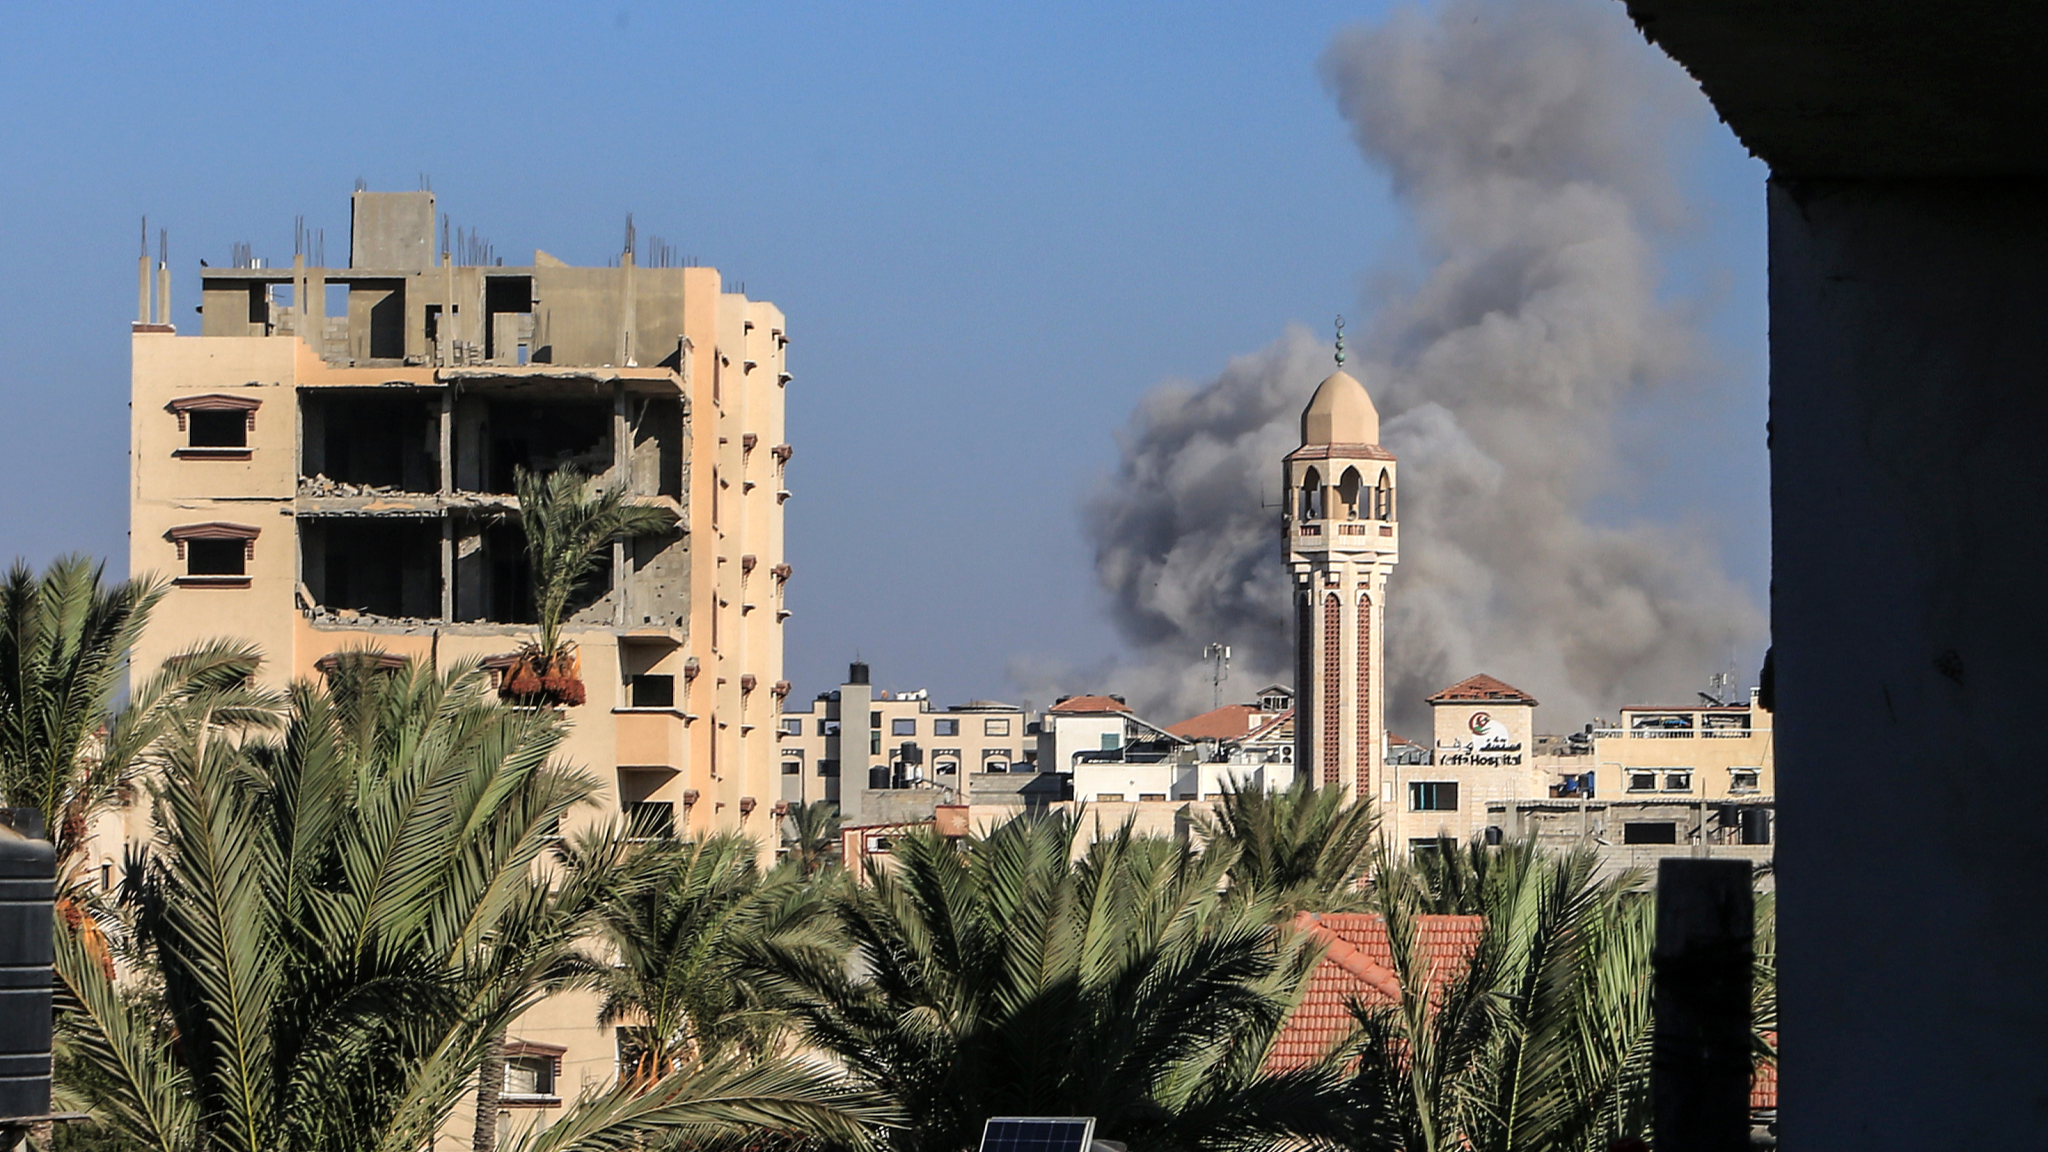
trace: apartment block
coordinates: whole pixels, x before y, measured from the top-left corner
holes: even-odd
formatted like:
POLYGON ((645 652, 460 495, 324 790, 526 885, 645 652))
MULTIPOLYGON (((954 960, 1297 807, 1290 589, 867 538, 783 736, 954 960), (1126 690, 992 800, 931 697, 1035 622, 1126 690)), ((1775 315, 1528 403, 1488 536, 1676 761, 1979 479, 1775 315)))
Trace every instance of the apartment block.
POLYGON ((1035 778, 1037 719, 1018 706, 984 699, 936 709, 927 690, 893 691, 874 687, 868 663, 855 661, 839 688, 818 694, 806 712, 787 708, 780 718, 779 747, 782 801, 792 806, 827 800, 839 806, 843 822, 851 826, 931 819, 936 807, 967 804, 972 795, 1011 795, 1035 778))
MULTIPOLYGON (((773 850, 783 660, 785 470, 786 319, 774 305, 725 290, 712 267, 639 266, 631 236, 612 267, 575 267, 539 251, 516 267, 440 242, 433 194, 356 192, 347 266, 266 267, 239 249, 229 266, 202 269, 197 335, 172 326, 168 269, 142 262, 133 343, 130 570, 167 576, 173 584, 135 655, 138 678, 173 652, 219 636, 259 645, 271 685, 317 676, 323 658, 365 648, 447 667, 466 661, 496 666, 534 636, 535 616, 513 470, 573 468, 667 514, 666 529, 615 543, 572 606, 565 637, 576 645, 588 699, 565 710, 572 727, 560 756, 603 779, 602 814, 628 812, 675 832, 740 829, 773 850)), ((561 1088, 534 1095, 535 1106, 612 1078, 615 1058, 588 1004, 543 1010, 519 1040, 554 1052, 561 1088)))
POLYGON ((1412 747, 1390 757, 1380 797, 1385 835, 1412 850, 1431 850, 1441 835, 1456 839, 1533 837, 1551 848, 1583 843, 1597 848, 1607 869, 1654 866, 1657 859, 1676 855, 1734 856, 1762 863, 1774 858, 1775 779, 1772 716, 1754 697, 1734 704, 1705 696, 1695 705, 1624 707, 1617 722, 1595 722, 1562 737, 1536 733, 1536 698, 1493 677, 1479 673, 1432 695, 1433 737, 1429 748, 1412 747))

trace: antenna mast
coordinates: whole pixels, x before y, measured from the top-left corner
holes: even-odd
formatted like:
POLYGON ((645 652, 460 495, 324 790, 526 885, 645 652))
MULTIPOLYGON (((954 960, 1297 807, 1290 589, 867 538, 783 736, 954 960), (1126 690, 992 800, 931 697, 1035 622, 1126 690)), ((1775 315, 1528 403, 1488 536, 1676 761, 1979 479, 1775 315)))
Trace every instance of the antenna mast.
POLYGON ((1211 643, 1205 647, 1203 656, 1212 666, 1212 708, 1220 708, 1220 685, 1227 679, 1231 652, 1230 646, 1219 643, 1211 643))

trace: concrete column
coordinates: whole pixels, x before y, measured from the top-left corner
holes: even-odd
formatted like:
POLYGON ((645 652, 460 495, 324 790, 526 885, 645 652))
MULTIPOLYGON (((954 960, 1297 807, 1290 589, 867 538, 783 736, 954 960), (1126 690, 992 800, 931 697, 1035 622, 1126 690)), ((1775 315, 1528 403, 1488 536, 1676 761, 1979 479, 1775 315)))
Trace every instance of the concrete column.
MULTIPOLYGON (((620 485, 627 492, 631 493, 631 431, 628 416, 628 398, 623 382, 615 381, 613 385, 613 435, 614 443, 613 482, 620 485)), ((632 621, 630 599, 631 574, 629 560, 632 550, 627 541, 617 540, 612 543, 614 625, 625 627, 632 621)))
POLYGON ((616 342, 615 365, 625 367, 633 364, 636 351, 632 345, 633 335, 636 324, 635 266, 634 253, 629 250, 622 254, 619 271, 621 296, 620 319, 616 342))
POLYGON ((1776 737, 1788 834, 1779 848, 1785 1146, 1874 1151, 2027 1144, 2044 1123, 2040 1071, 2048 1044, 2048 984, 2039 977, 2048 941, 2039 877, 2048 831, 2035 815, 2048 806, 2048 773, 2034 719, 2048 646, 2043 508, 2048 506, 2048 180, 1774 181, 1769 196, 1776 737))
MULTIPOLYGON (((453 493, 452 435, 455 387, 451 384, 441 390, 437 422, 438 454, 438 491, 445 500, 453 493)), ((444 510, 441 521, 442 536, 440 558, 442 576, 440 617, 444 623, 452 623, 455 615, 455 590, 456 578, 454 522, 453 514, 444 510)))

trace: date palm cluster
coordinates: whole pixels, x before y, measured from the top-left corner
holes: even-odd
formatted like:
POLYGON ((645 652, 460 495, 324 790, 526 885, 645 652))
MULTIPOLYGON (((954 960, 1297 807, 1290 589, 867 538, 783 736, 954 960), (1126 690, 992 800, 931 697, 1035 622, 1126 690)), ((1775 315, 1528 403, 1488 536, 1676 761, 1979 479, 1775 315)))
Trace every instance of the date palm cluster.
MULTIPOLYGON (((257 652, 220 643, 172 658, 116 709, 115 681, 158 593, 151 584, 106 585, 85 561, 62 561, 40 578, 17 567, 0 592, 0 785, 10 806, 47 806, 65 827, 56 1024, 60 1105, 89 1116, 55 1133, 65 1147, 213 1152, 416 1152, 464 1131, 473 1150, 788 1149, 792 1152, 967 1152, 990 1116, 1093 1115, 1098 1136, 1140 1151, 1591 1149, 1646 1134, 1650 897, 1635 875, 1601 878, 1590 854, 1546 855, 1528 844, 1446 844, 1412 862, 1385 857, 1370 811, 1308 788, 1231 795, 1186 838, 1151 837, 1071 810, 1027 814, 960 839, 913 831, 855 874, 836 862, 836 814, 825 804, 791 812, 779 855, 741 834, 665 839, 601 818, 598 780, 560 762, 565 713, 504 702, 481 670, 343 658, 320 678, 264 692, 257 652), (1273 1055, 1325 952, 1298 914, 1341 911, 1381 917, 1400 995, 1352 1003, 1353 1028, 1319 1059, 1280 1067, 1273 1055), (500 1124, 507 1044, 525 1013, 560 996, 585 1005, 618 1038, 617 1074, 572 1087, 543 1123, 500 1124), (83 829, 116 801, 147 826, 110 887, 76 868, 83 829), (1421 947, 1422 917, 1476 916, 1477 944, 1450 959, 1421 947)), ((1775 1033, 1767 918, 1757 985, 1759 1035, 1775 1033)))

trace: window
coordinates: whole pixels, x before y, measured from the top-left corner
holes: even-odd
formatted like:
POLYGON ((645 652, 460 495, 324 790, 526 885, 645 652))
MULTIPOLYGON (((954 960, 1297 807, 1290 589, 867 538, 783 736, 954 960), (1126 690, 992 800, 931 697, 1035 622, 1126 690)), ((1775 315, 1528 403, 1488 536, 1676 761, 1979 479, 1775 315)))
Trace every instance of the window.
POLYGON ((802 762, 798 760, 782 760, 781 765, 781 771, 783 775, 789 776, 800 775, 802 771, 802 762))
POLYGON ((870 725, 871 729, 880 729, 882 714, 879 710, 870 712, 870 725))
POLYGON ((615 1027, 615 1037, 619 1074, 622 1080, 636 1075, 647 1076, 652 1070, 651 1066, 643 1068, 642 1063, 646 1058, 650 1048, 648 1029, 644 1027, 622 1025, 615 1027))
POLYGON ((233 540, 194 540, 187 543, 187 574, 195 576, 245 576, 245 548, 242 542, 233 540))
POLYGON ((506 1056, 502 1099, 510 1103, 527 1103, 556 1100, 554 1058, 546 1054, 533 1053, 506 1056))
POLYGON ((1010 771, 1010 762, 1003 759, 988 759, 983 761, 982 771, 989 773, 1006 773, 1010 771))
POLYGON ((1442 853, 1444 842, 1443 838, 1431 837, 1429 838, 1415 838, 1410 840, 1410 847, 1411 859, 1419 860, 1428 857, 1436 857, 1442 853))
POLYGON ((1100 737, 1100 750, 1107 751, 1119 750, 1122 746, 1122 733, 1103 733, 1100 737))
POLYGON ((934 760, 934 770, 937 775, 956 775, 959 770, 959 764, 957 759, 934 760))
POLYGON ((164 536, 174 544, 177 560, 185 565, 185 575, 177 580, 182 584, 248 587, 247 562, 253 558, 254 542, 261 531, 254 527, 223 522, 210 522, 173 527, 164 536))
POLYGON ((671 839, 675 833, 673 802, 651 801, 641 801, 626 805, 625 812, 627 817, 629 837, 639 839, 671 839))
POLYGON ((245 460, 251 459, 247 434, 253 430, 256 410, 261 402, 252 398, 215 394, 176 398, 167 406, 176 416, 179 431, 187 436, 185 445, 175 450, 174 454, 183 457, 210 457, 245 460))
POLYGON ((1410 782, 1410 811, 1454 811, 1458 809, 1458 784, 1454 782, 1410 782))
POLYGON ((1168 798, 1165 793, 1142 793, 1138 796, 1140 801, 1164 801, 1168 798))
POLYGON ((817 734, 822 737, 837 737, 840 733, 840 725, 836 722, 820 719, 817 723, 817 734))
POLYGON ((1690 769, 1666 772, 1664 782, 1664 791, 1671 792, 1690 792, 1692 788, 1692 773, 1690 769))
POLYGON ((878 730, 871 732, 870 745, 870 755, 879 755, 881 752, 881 744, 882 738, 881 734, 878 730))
POLYGON ((1627 791, 1632 792, 1640 792, 1655 791, 1657 787, 1657 777, 1655 772, 1645 771, 1631 771, 1628 775, 1628 784, 1627 791))
POLYGON ((1123 802, 1124 798, 1124 793, 1117 793, 1103 792, 1097 794, 1096 799, 1099 802, 1112 803, 1123 802))
POLYGON ((785 717, 782 722, 782 732, 787 735, 802 736, 804 729, 804 720, 800 717, 785 717))
POLYGON ((188 414, 189 448, 245 448, 247 444, 247 420, 243 413, 234 411, 195 411, 188 414))
POLYGON ((942 718, 934 721, 934 736, 959 736, 959 722, 957 718, 942 718))
POLYGON ((1760 791, 1760 768, 1730 768, 1730 793, 1755 793, 1760 791))
POLYGON ((917 721, 913 718, 901 718, 892 720, 890 733, 894 736, 913 736, 917 734, 917 721))
POLYGON ((984 720, 984 736, 1008 736, 1011 730, 1010 726, 1011 722, 1008 718, 993 718, 984 720))
POLYGON ((1623 843, 1629 845, 1676 844, 1676 824, 1672 822, 1637 822, 1623 824, 1623 843))
POLYGON ((636 674, 630 680, 630 706, 634 708, 672 708, 674 704, 674 676, 666 674, 636 674))
POLYGON ((837 778, 840 774, 840 762, 835 759, 823 759, 818 762, 817 775, 822 778, 837 778))

